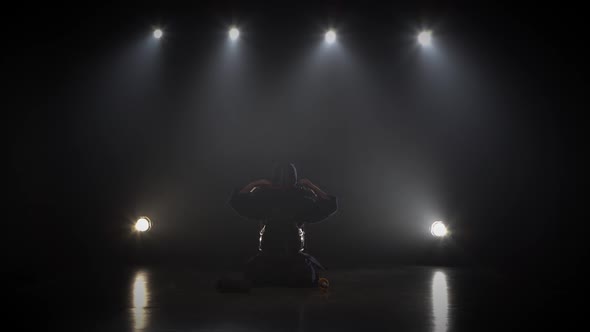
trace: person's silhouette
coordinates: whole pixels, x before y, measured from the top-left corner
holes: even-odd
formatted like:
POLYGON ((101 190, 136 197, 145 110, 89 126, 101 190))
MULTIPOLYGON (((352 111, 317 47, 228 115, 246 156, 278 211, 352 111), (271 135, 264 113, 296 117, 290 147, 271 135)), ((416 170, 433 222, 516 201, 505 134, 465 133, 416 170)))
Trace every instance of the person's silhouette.
POLYGON ((315 258, 305 252, 305 224, 321 222, 337 210, 337 198, 326 193, 308 179, 298 180, 295 166, 290 163, 279 163, 274 166, 271 179, 262 179, 254 181, 242 188, 234 190, 230 200, 230 205, 240 216, 259 221, 261 226, 260 233, 259 252, 247 263, 245 277, 255 285, 316 286, 319 278, 319 270, 323 268, 315 258))

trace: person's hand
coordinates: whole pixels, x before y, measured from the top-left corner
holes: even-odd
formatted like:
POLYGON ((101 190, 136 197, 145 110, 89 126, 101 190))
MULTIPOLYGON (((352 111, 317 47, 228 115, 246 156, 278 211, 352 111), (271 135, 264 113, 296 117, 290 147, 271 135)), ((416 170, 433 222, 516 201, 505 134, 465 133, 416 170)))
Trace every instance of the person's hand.
POLYGON ((272 182, 270 180, 264 179, 258 179, 260 180, 256 180, 250 183, 250 185, 255 186, 272 186, 272 182))
POLYGON ((240 190, 240 193, 245 193, 252 192, 255 188, 259 187, 263 187, 272 186, 272 182, 266 179, 261 179, 253 181, 240 190))
POLYGON ((315 187, 311 181, 309 179, 305 178, 299 180, 299 184, 305 186, 309 188, 311 188, 315 187))
POLYGON ((317 186, 310 181, 309 179, 305 178, 300 180, 299 179, 299 184, 310 189, 311 190, 318 196, 323 199, 327 199, 328 197, 328 195, 317 186))

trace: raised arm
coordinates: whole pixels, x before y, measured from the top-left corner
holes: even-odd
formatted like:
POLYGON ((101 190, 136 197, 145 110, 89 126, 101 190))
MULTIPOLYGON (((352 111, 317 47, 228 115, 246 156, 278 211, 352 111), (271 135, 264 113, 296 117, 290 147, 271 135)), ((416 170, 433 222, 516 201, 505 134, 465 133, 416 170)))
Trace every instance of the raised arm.
POLYGON ((266 179, 260 179, 252 182, 248 184, 239 191, 239 193, 248 193, 252 192, 255 188, 259 187, 270 186, 272 185, 272 182, 266 179))
POLYGON ((229 204, 236 213, 243 217, 250 219, 261 220, 265 218, 267 209, 261 201, 254 196, 253 192, 258 188, 272 185, 271 181, 264 179, 259 179, 248 184, 241 189, 234 189, 234 190, 230 198, 229 204))
POLYGON ((338 207, 337 199, 334 195, 329 195, 317 186, 307 179, 300 179, 299 184, 304 186, 308 188, 314 192, 318 196, 319 200, 317 201, 313 210, 309 211, 309 215, 306 216, 305 222, 310 223, 314 223, 319 222, 325 219, 331 215, 336 211, 338 207))
POLYGON ((316 185, 311 182, 310 180, 305 178, 306 179, 303 179, 299 180, 299 184, 300 184, 310 189, 319 197, 323 199, 328 199, 330 195, 326 193, 316 185))

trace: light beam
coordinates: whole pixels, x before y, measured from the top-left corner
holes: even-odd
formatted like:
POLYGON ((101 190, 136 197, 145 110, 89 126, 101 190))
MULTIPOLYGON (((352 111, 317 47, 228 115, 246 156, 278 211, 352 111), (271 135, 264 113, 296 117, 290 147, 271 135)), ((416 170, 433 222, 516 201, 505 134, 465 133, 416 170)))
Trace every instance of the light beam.
POLYGON ((432 31, 430 30, 424 30, 420 32, 417 37, 417 40, 420 45, 424 47, 428 47, 432 45, 432 31))
POLYGON ((152 224, 151 220, 147 217, 144 216, 139 218, 138 219, 135 224, 135 230, 139 232, 145 232, 151 229, 152 224))
POLYGON ((447 227, 445 225, 442 221, 435 221, 431 226, 430 231, 431 229, 431 234, 436 237, 443 237, 447 235, 448 233, 447 227))
POLYGON ((153 37, 156 39, 161 39, 163 35, 163 31, 159 28, 155 28, 157 29, 154 29, 153 33, 153 37))
POLYGON ((331 29, 326 32, 324 38, 325 36, 325 42, 328 44, 333 44, 336 40, 337 36, 335 31, 332 29, 331 29))
POLYGON ((240 33, 239 29, 235 27, 231 27, 229 31, 228 30, 228 35, 230 40, 235 41, 239 39, 240 33))

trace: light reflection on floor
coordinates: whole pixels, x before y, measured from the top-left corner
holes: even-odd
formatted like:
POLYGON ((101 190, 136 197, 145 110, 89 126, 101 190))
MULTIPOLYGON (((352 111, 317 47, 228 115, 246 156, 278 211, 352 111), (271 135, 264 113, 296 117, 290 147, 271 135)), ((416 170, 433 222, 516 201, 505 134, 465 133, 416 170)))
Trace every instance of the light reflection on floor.
POLYGON ((150 294, 148 274, 141 270, 136 272, 131 292, 131 298, 132 304, 131 308, 133 325, 134 330, 143 330, 148 326, 149 320, 149 313, 147 313, 150 299, 150 294))
MULTIPOLYGON (((314 332, 337 331, 419 331, 424 332, 503 331, 512 326, 521 326, 526 330, 563 330, 569 322, 583 323, 584 316, 576 302, 565 302, 561 288, 547 289, 540 283, 530 286, 531 280, 510 279, 486 270, 475 270, 467 268, 413 267, 396 267, 385 269, 331 270, 327 272, 331 285, 329 290, 288 288, 259 288, 247 293, 219 293, 214 286, 223 272, 198 271, 192 268, 169 267, 98 271, 63 274, 62 279, 46 280, 18 289, 20 302, 10 303, 25 324, 42 324, 38 330, 65 331, 231 331, 314 332)), ((36 330, 27 326, 26 330, 36 330)))
POLYGON ((432 297, 433 329, 434 332, 446 332, 448 329, 448 308, 449 310, 448 293, 447 278, 445 273, 441 271, 437 271, 433 274, 432 283, 432 297))

